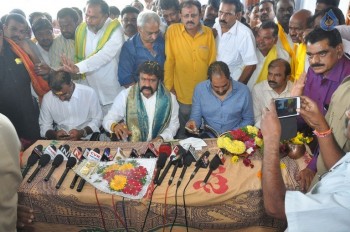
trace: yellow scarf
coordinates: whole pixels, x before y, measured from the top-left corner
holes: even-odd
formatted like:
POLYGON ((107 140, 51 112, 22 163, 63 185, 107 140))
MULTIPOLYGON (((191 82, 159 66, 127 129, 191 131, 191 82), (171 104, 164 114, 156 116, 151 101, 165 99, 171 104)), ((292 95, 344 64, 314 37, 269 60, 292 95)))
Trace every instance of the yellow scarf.
POLYGON ((298 80, 300 76, 304 71, 305 66, 306 50, 306 44, 302 43, 300 43, 297 49, 295 58, 296 62, 295 69, 295 80, 298 80))
POLYGON ((278 34, 278 35, 283 47, 288 53, 291 58, 293 58, 295 54, 294 53, 294 52, 289 43, 286 35, 282 26, 279 23, 277 24, 279 29, 278 34))
POLYGON ((270 50, 265 59, 263 66, 261 70, 258 78, 256 82, 256 84, 262 81, 267 80, 268 70, 268 66, 271 61, 275 59, 277 59, 277 49, 275 44, 270 50))
MULTIPOLYGON (((76 30, 75 41, 75 61, 76 63, 82 61, 86 59, 85 54, 86 36, 87 30, 87 26, 86 22, 84 22, 79 25, 76 30)), ((92 56, 102 49, 105 44, 110 38, 112 34, 120 25, 119 21, 116 19, 110 22, 101 38, 98 42, 96 50, 91 54, 87 57, 87 58, 92 56)), ((83 77, 84 79, 84 74, 83 77)))

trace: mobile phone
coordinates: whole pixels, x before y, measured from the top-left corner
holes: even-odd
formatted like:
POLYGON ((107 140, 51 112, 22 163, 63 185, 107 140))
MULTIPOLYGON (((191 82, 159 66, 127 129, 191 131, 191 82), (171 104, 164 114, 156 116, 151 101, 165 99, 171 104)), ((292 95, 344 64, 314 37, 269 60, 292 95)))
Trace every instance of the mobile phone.
POLYGON ((299 108, 300 108, 300 97, 289 97, 287 98, 278 98, 274 99, 277 113, 278 117, 281 118, 289 117, 299 115, 299 113, 295 110, 299 108))
POLYGON ((189 132, 193 134, 199 134, 198 130, 189 128, 190 127, 185 127, 185 129, 189 132))

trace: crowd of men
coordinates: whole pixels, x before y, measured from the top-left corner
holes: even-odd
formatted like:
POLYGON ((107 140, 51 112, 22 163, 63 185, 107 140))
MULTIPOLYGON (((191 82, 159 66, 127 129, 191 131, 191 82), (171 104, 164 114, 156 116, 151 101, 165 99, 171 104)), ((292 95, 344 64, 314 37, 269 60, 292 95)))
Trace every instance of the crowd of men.
MULTIPOLYGON (((108 140, 107 136, 91 136, 95 133, 113 135, 120 141, 167 141, 175 138, 182 139, 196 134, 207 125, 219 133, 249 125, 263 127, 264 121, 274 123, 273 115, 267 121, 263 115, 265 108, 270 106, 271 99, 292 96, 306 96, 307 102, 318 108, 312 110, 326 117, 327 122, 320 128, 311 123, 307 113, 301 111, 304 119, 298 120, 298 130, 315 129, 317 135, 324 135, 322 130, 332 128, 335 141, 343 152, 350 151, 350 144, 343 131, 345 112, 350 106, 349 90, 350 61, 347 54, 350 50, 350 30, 339 7, 339 0, 317 0, 315 11, 295 10, 295 0, 263 0, 245 9, 240 0, 210 0, 203 7, 198 0, 169 0, 147 1, 145 9, 139 1, 134 1, 120 11, 102 0, 88 0, 84 8, 84 18, 79 8, 63 8, 58 11, 56 19, 59 31, 48 13, 35 12, 29 15, 29 25, 23 12, 17 8, 1 18, 0 29, 0 113, 9 118, 15 129, 24 150, 40 138, 64 140, 76 140, 96 138, 108 140)), ((298 178, 305 193, 311 185, 311 181, 328 170, 335 163, 324 159, 322 146, 315 144, 314 157, 306 169, 300 171, 298 178)), ((265 134, 272 131, 265 126, 265 134)), ((213 136, 209 132, 202 136, 213 136)))

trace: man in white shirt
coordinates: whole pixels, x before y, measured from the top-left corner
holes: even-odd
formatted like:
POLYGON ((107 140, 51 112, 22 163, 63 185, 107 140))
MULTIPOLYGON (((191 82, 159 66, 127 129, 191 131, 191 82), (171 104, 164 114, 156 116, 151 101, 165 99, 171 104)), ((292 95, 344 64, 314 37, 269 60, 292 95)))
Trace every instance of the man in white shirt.
POLYGON ((224 61, 229 67, 232 78, 246 84, 254 71, 258 62, 255 52, 255 40, 252 31, 247 27, 237 20, 237 17, 241 7, 240 1, 236 0, 222 0, 219 9, 218 17, 219 21, 214 24, 213 28, 217 30, 216 44, 217 48, 217 61, 224 61))
POLYGON ((268 67, 268 71, 267 80, 261 82, 255 85, 252 91, 253 105, 254 109, 255 125, 256 127, 260 128, 260 123, 262 115, 262 110, 270 104, 271 99, 278 98, 290 97, 291 91, 293 85, 291 81, 289 81, 291 74, 291 68, 289 63, 285 59, 278 58, 269 63, 268 67))
POLYGON ((75 53, 77 63, 75 64, 66 59, 62 60, 65 70, 71 73, 80 73, 85 75, 87 84, 95 90, 99 98, 103 113, 106 114, 114 99, 123 88, 120 85, 117 78, 119 57, 122 45, 124 41, 122 28, 118 20, 111 20, 109 17, 109 6, 104 0, 89 0, 86 5, 85 10, 85 20, 86 22, 79 25, 76 31, 75 41, 76 55, 75 53))
POLYGON ((44 62, 49 66, 50 66, 49 51, 50 47, 52 46, 54 37, 53 32, 53 28, 51 23, 48 19, 44 18, 40 18, 36 20, 35 20, 32 27, 33 32, 37 42, 36 44, 44 62))
POLYGON ((174 95, 165 88, 162 81, 164 76, 163 71, 160 65, 154 61, 146 61, 140 65, 138 70, 139 78, 138 83, 124 90, 116 97, 110 110, 103 120, 103 126, 105 130, 116 135, 119 140, 127 140, 132 142, 145 141, 160 141, 173 139, 179 127, 179 120, 178 118, 179 106, 174 95))
MULTIPOLYGON (((264 138, 264 151, 262 172, 263 178, 262 177, 263 198, 266 211, 272 217, 289 221, 287 231, 349 231, 350 227, 350 223, 348 219, 350 214, 350 153, 345 154, 341 149, 335 140, 331 129, 322 114, 319 110, 317 104, 307 97, 301 97, 301 103, 300 114, 313 129, 319 143, 322 156, 326 166, 329 171, 325 174, 319 177, 319 182, 306 194, 299 191, 287 191, 281 173, 279 153, 279 144, 281 133, 281 128, 274 104, 270 104, 268 109, 264 111, 261 130, 264 138)), ((350 123, 346 120, 346 134, 350 139, 350 123)), ((349 110, 346 114, 349 121, 349 110)))
POLYGON ((125 42, 137 33, 137 18, 139 13, 140 13, 138 9, 134 7, 130 6, 126 6, 121 12, 121 22, 123 27, 124 33, 123 35, 124 37, 125 42))
POLYGON ((41 107, 39 121, 41 136, 50 139, 75 140, 88 139, 90 134, 94 132, 99 132, 102 120, 102 113, 97 95, 93 89, 87 86, 74 83, 72 81, 69 73, 60 71, 62 72, 52 72, 49 77, 49 83, 51 91, 44 95, 41 107))
POLYGON ((247 84, 250 90, 252 90, 255 84, 256 84, 267 79, 268 66, 271 61, 278 58, 281 58, 289 62, 290 58, 288 53, 280 47, 276 45, 278 38, 278 27, 274 22, 270 21, 266 21, 261 24, 257 32, 256 37, 256 45, 257 43, 256 54, 258 59, 258 63, 252 75, 247 84))

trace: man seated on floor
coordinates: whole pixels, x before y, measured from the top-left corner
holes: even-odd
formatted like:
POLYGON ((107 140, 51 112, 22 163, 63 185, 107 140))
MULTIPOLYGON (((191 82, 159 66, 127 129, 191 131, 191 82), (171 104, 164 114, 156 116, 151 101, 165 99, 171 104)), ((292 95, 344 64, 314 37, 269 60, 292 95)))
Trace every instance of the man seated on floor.
POLYGON ((267 80, 261 82, 255 85, 252 91, 253 104, 254 108, 255 126, 260 128, 260 123, 262 114, 262 110, 269 105, 271 99, 278 98, 291 97, 291 90, 293 86, 292 82, 290 80, 291 73, 291 69, 290 65, 286 60, 278 58, 279 59, 272 60, 268 65, 267 80))
POLYGON ((216 61, 209 66, 208 71, 208 76, 209 80, 203 81, 196 86, 192 102, 192 109, 189 122, 188 120, 186 127, 195 132, 202 123, 202 118, 204 119, 204 123, 214 129, 218 134, 248 125, 254 125, 254 120, 253 105, 250 92, 247 86, 231 78, 228 65, 221 61, 216 61))
MULTIPOLYGON (((265 109, 261 124, 261 129, 264 139, 264 150, 262 172, 262 184, 264 205, 267 213, 274 218, 283 219, 288 221, 288 231, 348 231, 350 227, 348 219, 350 212, 350 184, 349 180, 350 176, 350 153, 345 154, 338 145, 333 136, 332 131, 319 109, 316 103, 307 97, 302 97, 301 102, 300 114, 309 125, 313 129, 319 143, 322 157, 329 172, 319 177, 320 181, 306 194, 299 191, 287 191, 281 173, 279 153, 279 144, 281 133, 281 126, 273 103, 269 104, 269 109, 265 109)), ((350 139, 350 131, 349 114, 347 114, 346 129, 346 136, 350 139)))
POLYGON ((151 61, 146 61, 140 65, 138 71, 139 79, 136 84, 122 91, 114 100, 112 107, 104 118, 103 123, 105 130, 111 133, 115 133, 116 137, 121 140, 126 140, 133 142, 154 140, 152 141, 172 140, 179 127, 179 121, 178 116, 179 106, 174 95, 164 88, 163 81, 164 74, 162 68, 157 62, 151 61))
POLYGON ((99 132, 102 120, 102 112, 97 95, 91 87, 74 83, 71 79, 70 73, 61 71, 59 72, 52 72, 49 76, 49 84, 51 88, 51 91, 44 95, 41 107, 39 120, 41 136, 48 139, 69 140, 73 140, 90 139, 92 132, 99 132))

